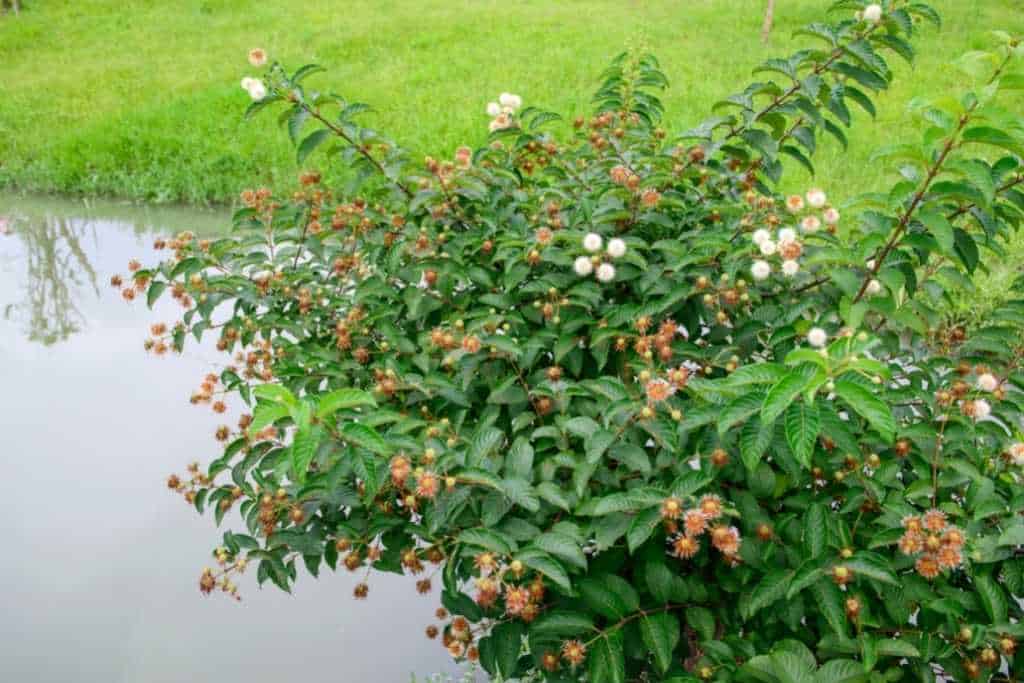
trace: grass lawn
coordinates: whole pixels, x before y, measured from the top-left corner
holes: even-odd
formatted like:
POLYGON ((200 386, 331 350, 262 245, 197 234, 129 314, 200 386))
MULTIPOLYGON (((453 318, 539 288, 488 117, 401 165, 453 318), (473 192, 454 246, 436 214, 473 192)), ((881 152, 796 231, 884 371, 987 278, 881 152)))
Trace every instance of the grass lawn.
MULTIPOLYGON (((673 85, 666 99, 669 131, 682 131, 709 114, 711 103, 748 83, 751 69, 767 56, 786 54, 809 39, 791 37, 793 30, 820 17, 831 0, 778 0, 776 29, 767 47, 758 38, 765 0, 601 1, 384 0, 351 2, 262 0, 133 0, 80 0, 70 3, 29 0, 21 16, 0 15, 0 184, 31 190, 107 195, 152 201, 229 202, 241 188, 257 183, 292 182, 296 170, 292 150, 270 115, 248 123, 240 119, 248 98, 237 84, 250 70, 244 57, 251 46, 263 46, 291 67, 314 60, 330 69, 314 82, 375 107, 369 122, 418 153, 448 156, 458 144, 482 142, 486 134, 485 102, 506 90, 521 94, 525 102, 571 115, 589 111, 589 97, 606 62, 626 45, 642 43, 658 56, 673 85)), ((992 28, 1024 34, 1024 17, 1019 0, 932 0, 946 22, 941 30, 924 26, 915 68, 896 63, 895 87, 881 98, 877 122, 859 112, 847 157, 830 141, 819 153, 819 183, 840 197, 878 188, 890 170, 867 161, 873 148, 897 139, 914 139, 917 122, 906 112, 909 100, 948 93, 967 82, 948 62, 967 50, 987 47, 992 28)), ((793 169, 789 183, 807 184, 805 171, 793 169)))

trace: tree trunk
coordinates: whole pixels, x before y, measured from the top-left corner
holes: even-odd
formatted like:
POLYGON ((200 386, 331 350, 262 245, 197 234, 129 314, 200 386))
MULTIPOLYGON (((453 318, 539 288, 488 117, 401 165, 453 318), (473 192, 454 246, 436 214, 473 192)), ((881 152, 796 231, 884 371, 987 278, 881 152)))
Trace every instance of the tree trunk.
POLYGON ((773 25, 775 0, 767 0, 767 4, 762 29, 762 41, 767 44, 773 25))

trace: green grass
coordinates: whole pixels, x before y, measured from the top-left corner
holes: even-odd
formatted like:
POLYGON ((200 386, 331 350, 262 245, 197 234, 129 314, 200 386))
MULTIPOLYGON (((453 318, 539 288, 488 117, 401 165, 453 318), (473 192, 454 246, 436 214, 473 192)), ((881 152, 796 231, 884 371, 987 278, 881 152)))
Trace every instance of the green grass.
MULTIPOLYGON (((658 56, 673 85, 666 97, 668 130, 681 131, 708 115, 711 103, 748 83, 751 69, 767 56, 786 54, 808 39, 790 37, 794 29, 821 17, 830 0, 780 0, 770 46, 758 40, 764 0, 604 1, 502 0, 378 0, 374 2, 200 0, 123 2, 92 0, 63 3, 34 0, 20 17, 0 16, 0 184, 30 190, 199 203, 230 201, 241 188, 257 183, 292 182, 296 170, 292 149, 269 115, 250 123, 240 120, 248 99, 237 82, 250 71, 244 57, 251 46, 263 46, 291 67, 314 60, 330 69, 314 82, 375 107, 368 122, 419 154, 449 155, 460 143, 479 144, 486 136, 485 103, 506 89, 521 94, 525 102, 571 115, 589 111, 589 99, 601 70, 625 45, 642 43, 658 56)), ((877 122, 859 113, 847 157, 831 142, 819 154, 819 183, 840 197, 879 188, 890 171, 867 161, 873 148, 897 139, 913 139, 918 124, 906 111, 912 98, 939 96, 966 85, 966 79, 948 64, 959 53, 988 46, 991 28, 1024 34, 1024 17, 1017 0, 933 0, 946 20, 943 29, 924 28, 914 69, 897 63, 895 86, 881 97, 877 122)), ((795 168, 789 182, 805 184, 807 174, 795 168)))

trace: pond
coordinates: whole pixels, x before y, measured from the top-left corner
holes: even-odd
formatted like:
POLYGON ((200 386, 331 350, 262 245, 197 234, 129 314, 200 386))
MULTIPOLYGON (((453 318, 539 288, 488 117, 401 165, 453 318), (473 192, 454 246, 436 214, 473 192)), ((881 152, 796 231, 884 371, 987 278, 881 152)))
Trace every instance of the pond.
POLYGON ((165 487, 166 476, 194 460, 207 462, 219 453, 213 432, 226 418, 189 404, 190 394, 217 356, 212 348, 192 347, 183 354, 156 358, 141 348, 150 323, 171 320, 172 306, 149 311, 142 300, 128 306, 108 283, 133 258, 153 262, 153 238, 186 229, 211 235, 228 223, 227 214, 0 196, 0 445, 3 554, 0 577, 5 593, 0 610, 0 680, 23 682, 277 682, 299 677, 307 681, 409 681, 412 674, 458 673, 440 643, 424 637, 440 594, 417 595, 412 578, 378 574, 371 576, 369 600, 354 601, 351 591, 361 576, 326 570, 318 580, 302 575, 292 596, 269 585, 259 590, 252 570, 240 584, 242 603, 220 594, 201 597, 197 580, 221 534, 210 517, 201 517, 165 487))

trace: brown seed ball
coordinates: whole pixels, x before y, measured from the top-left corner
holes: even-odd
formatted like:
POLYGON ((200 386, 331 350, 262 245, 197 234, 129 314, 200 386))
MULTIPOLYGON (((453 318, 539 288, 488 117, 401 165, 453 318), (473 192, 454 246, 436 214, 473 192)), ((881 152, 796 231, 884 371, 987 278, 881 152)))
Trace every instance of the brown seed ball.
POLYGON ((717 448, 712 453, 710 459, 712 464, 716 467, 723 467, 729 464, 729 458, 730 460, 728 452, 721 448, 717 448))

